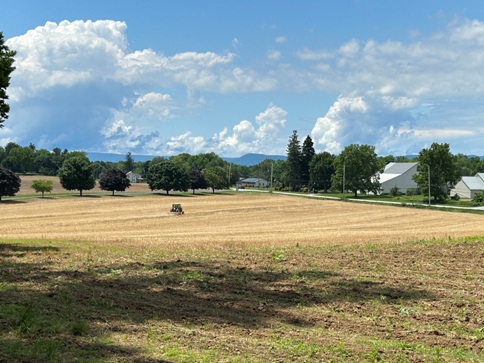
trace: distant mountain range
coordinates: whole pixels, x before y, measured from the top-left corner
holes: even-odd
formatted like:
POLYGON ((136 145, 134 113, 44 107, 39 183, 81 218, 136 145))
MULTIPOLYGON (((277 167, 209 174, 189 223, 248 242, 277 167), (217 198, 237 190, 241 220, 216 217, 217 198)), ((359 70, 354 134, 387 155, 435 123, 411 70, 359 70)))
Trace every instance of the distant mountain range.
MULTIPOLYGON (((266 159, 270 159, 275 161, 280 160, 286 160, 286 156, 282 155, 270 155, 249 153, 244 155, 240 157, 222 157, 222 159, 228 162, 244 166, 250 166, 258 164, 266 159)), ((87 155, 91 161, 117 162, 125 160, 125 154, 105 153, 87 152, 87 155)), ((137 162, 142 162, 149 161, 158 156, 154 155, 133 155, 134 161, 137 162)), ((418 157, 418 155, 404 155, 410 159, 414 159, 418 157)), ((484 155, 479 158, 484 159, 484 155)), ((470 155, 471 157, 475 155, 470 155)))
MULTIPOLYGON (((258 164, 266 159, 277 160, 286 160, 286 156, 280 155, 251 154, 246 154, 240 157, 220 157, 225 161, 239 165, 245 166, 249 166, 258 164)), ((125 154, 106 153, 88 152, 87 153, 88 158, 92 161, 117 162, 125 160, 125 154)), ((142 162, 149 161, 158 156, 154 155, 138 155, 132 154, 133 158, 135 162, 142 162)))

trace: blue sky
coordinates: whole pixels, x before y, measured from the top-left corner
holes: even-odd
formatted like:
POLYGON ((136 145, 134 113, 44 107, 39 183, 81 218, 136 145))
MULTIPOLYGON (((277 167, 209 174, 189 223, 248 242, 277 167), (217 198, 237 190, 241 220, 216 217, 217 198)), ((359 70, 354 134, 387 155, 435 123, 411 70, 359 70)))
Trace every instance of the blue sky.
POLYGON ((247 153, 284 154, 292 130, 297 130, 301 140, 310 134, 318 152, 327 151, 337 154, 346 146, 353 143, 374 145, 379 156, 414 154, 436 142, 449 142, 453 153, 484 155, 484 3, 480 1, 362 1, 289 1, 285 0, 245 1, 164 1, 160 0, 128 1, 51 1, 17 0, 2 4, 0 28, 9 47, 18 52, 9 90, 11 113, 0 133, 0 146, 13 141, 25 146, 31 142, 39 148, 51 149, 57 147, 73 150, 159 155, 194 154, 212 151, 222 156, 239 156, 247 153))

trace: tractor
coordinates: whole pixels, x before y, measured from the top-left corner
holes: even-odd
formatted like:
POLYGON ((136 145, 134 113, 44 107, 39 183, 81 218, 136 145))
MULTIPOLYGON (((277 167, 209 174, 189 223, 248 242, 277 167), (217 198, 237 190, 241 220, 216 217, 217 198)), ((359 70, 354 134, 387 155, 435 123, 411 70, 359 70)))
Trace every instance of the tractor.
POLYGON ((181 204, 172 204, 172 206, 170 210, 170 213, 176 215, 180 215, 184 214, 183 208, 182 208, 181 204))

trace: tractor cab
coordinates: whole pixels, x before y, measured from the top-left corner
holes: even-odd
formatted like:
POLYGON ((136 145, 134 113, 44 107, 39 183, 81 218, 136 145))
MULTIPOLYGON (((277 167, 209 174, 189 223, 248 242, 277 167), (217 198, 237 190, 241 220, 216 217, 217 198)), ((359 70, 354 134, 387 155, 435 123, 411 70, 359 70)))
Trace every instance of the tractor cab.
POLYGON ((183 208, 182 208, 181 204, 172 204, 172 209, 171 207, 170 213, 179 215, 184 214, 183 208))

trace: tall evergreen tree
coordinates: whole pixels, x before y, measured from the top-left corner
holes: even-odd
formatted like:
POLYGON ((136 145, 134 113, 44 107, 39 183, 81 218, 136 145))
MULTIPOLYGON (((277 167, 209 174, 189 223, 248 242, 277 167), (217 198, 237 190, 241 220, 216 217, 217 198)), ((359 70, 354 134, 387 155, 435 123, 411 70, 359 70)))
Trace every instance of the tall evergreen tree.
POLYGON ((297 130, 293 130, 293 132, 289 140, 286 152, 287 152, 286 167, 285 178, 285 183, 293 190, 298 190, 301 186, 301 162, 302 152, 300 144, 298 137, 297 130))
POLYGON ((124 165, 124 171, 127 172, 133 171, 134 167, 135 167, 134 160, 133 156, 132 156, 131 152, 129 152, 125 155, 125 159, 123 163, 124 165))
POLYGON ((312 159, 315 154, 314 144, 309 134, 305 139, 302 146, 301 153, 301 182, 305 185, 309 187, 310 179, 310 164, 312 159))
POLYGON ((13 67, 14 59, 16 52, 9 49, 9 47, 4 44, 3 32, 0 32, 0 128, 2 128, 4 121, 8 118, 8 114, 10 107, 6 102, 8 96, 6 91, 10 83, 10 74, 16 69, 13 67))

